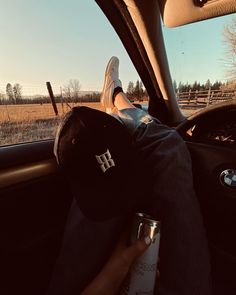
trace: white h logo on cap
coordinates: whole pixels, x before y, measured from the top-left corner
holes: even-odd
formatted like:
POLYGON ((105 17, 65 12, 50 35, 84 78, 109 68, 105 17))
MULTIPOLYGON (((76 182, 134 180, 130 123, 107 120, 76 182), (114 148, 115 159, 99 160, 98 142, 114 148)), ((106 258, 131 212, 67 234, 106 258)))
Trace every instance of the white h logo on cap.
POLYGON ((115 166, 114 160, 112 158, 110 153, 108 149, 107 150, 104 154, 100 155, 99 156, 95 155, 96 158, 98 163, 99 163, 101 169, 104 173, 110 168, 115 166))

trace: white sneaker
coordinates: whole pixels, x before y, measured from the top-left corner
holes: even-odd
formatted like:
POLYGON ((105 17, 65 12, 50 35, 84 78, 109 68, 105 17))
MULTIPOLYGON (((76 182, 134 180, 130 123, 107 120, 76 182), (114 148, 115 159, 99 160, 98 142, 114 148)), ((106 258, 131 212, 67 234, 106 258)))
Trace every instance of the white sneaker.
POLYGON ((109 61, 106 68, 105 74, 105 78, 103 88, 101 95, 100 101, 102 105, 106 110, 106 113, 111 113, 114 107, 113 98, 114 89, 117 87, 122 87, 122 83, 119 79, 119 60, 117 57, 113 56, 109 61))

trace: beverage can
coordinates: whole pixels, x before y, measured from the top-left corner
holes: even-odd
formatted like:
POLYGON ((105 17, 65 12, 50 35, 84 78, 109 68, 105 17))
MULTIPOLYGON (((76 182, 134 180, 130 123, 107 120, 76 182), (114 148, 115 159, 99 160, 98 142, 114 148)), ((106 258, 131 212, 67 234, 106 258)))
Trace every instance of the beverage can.
POLYGON ((148 236, 151 240, 151 243, 147 250, 137 259, 132 268, 122 288, 121 295, 153 295, 155 287, 156 279, 157 266, 159 250, 160 242, 160 221, 155 220, 151 216, 141 213, 136 213, 133 224, 130 242, 133 243, 138 239, 143 239, 148 236))

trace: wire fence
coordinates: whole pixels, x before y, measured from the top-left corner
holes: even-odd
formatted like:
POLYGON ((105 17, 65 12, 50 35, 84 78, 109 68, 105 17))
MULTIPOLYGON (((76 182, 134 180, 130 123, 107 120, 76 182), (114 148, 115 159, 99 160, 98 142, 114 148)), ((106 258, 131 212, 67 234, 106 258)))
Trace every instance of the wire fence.
POLYGON ((52 118, 56 116, 61 116, 67 112, 74 106, 88 104, 94 108, 99 109, 99 92, 83 91, 72 89, 65 91, 62 86, 52 86, 50 82, 48 82, 43 85, 24 85, 24 87, 20 86, 20 91, 17 93, 14 92, 14 86, 7 92, 5 85, 0 85, 0 122, 11 121, 26 121, 52 118))
MULTIPOLYGON (((46 82, 45 84, 37 84, 25 85, 21 86, 19 83, 20 87, 21 97, 27 99, 34 99, 40 97, 48 96, 48 91, 46 86, 46 82)), ((6 85, 2 84, 0 84, 0 94, 1 98, 7 99, 8 98, 7 96, 6 85)), ((53 85, 53 87, 55 95, 60 95, 61 91, 64 88, 62 87, 57 85, 53 85)), ((11 84, 12 88, 14 87, 14 84, 11 84)))
POLYGON ((181 92, 177 91, 176 96, 180 107, 184 109, 187 108, 200 109, 208 106, 214 104, 221 102, 230 100, 236 98, 236 89, 226 90, 211 90, 211 88, 208 90, 200 91, 196 90, 194 91, 190 89, 189 91, 185 92, 181 92))

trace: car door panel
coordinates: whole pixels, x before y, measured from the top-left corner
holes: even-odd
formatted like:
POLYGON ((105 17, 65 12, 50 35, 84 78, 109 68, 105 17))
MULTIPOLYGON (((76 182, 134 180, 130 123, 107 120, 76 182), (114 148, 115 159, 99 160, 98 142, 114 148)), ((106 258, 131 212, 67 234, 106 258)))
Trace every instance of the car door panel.
POLYGON ((65 180, 59 170, 53 155, 53 141, 33 143, 0 148, 0 222, 1 242, 0 249, 2 282, 0 288, 2 294, 14 294, 19 291, 23 294, 43 294, 48 286, 56 259, 59 253, 60 248, 67 216, 72 198, 65 180))

